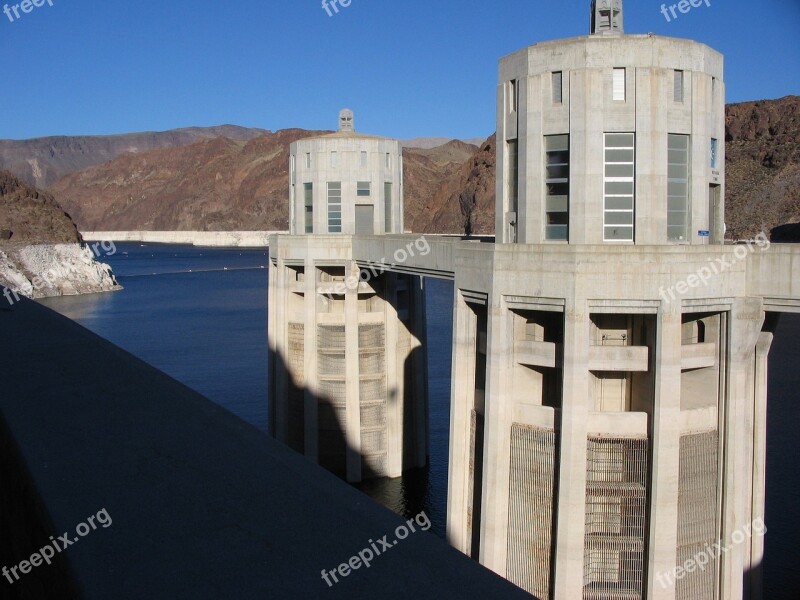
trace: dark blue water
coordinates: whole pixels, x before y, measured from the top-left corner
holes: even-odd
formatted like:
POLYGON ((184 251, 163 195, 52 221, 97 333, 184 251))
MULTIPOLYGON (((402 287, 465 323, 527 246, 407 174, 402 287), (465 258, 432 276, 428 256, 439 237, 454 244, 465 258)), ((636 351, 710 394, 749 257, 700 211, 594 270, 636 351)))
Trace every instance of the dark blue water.
MULTIPOLYGON (((267 250, 202 248, 184 245, 116 243, 116 253, 100 257, 111 266, 124 291, 47 299, 40 301, 208 397, 266 433, 267 429, 267 250)), ((429 280, 426 293, 429 348, 429 395, 431 454, 429 467, 412 471, 397 480, 384 479, 363 483, 358 488, 401 515, 412 517, 424 510, 432 522, 432 530, 444 538, 449 425, 452 283, 429 280)))
POLYGON ((42 302, 196 390, 266 432, 267 398, 266 294, 268 257, 266 250, 210 249, 180 246, 125 244, 116 244, 117 253, 101 259, 111 265, 124 290, 119 292, 47 299, 42 302))
MULTIPOLYGON (((188 385, 265 432, 267 428, 267 363, 266 340, 267 256, 266 250, 214 249, 180 246, 117 244, 117 253, 102 259, 111 264, 125 290, 120 292, 43 300, 46 304, 188 385)), ((770 356, 768 426, 766 562, 763 566, 766 600, 797 600, 800 596, 800 571, 795 564, 795 541, 800 539, 800 521, 797 510, 800 487, 796 438, 800 415, 800 315, 783 315, 770 356)), ((410 517, 424 510, 431 518, 434 531, 444 538, 448 449, 453 284, 427 279, 427 305, 431 449, 430 466, 395 480, 379 480, 361 484, 360 489, 395 511, 410 517)))

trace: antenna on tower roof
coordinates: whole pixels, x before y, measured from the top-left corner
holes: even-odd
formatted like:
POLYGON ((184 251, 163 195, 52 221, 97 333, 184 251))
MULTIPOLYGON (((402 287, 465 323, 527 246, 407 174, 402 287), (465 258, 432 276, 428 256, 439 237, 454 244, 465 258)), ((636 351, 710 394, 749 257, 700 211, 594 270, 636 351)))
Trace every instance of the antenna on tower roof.
POLYGON ((622 0, 592 0, 591 17, 591 34, 616 33, 624 33, 623 20, 623 4, 622 0))
POLYGON ((352 110, 348 109, 342 109, 339 114, 339 132, 354 132, 354 115, 352 110))

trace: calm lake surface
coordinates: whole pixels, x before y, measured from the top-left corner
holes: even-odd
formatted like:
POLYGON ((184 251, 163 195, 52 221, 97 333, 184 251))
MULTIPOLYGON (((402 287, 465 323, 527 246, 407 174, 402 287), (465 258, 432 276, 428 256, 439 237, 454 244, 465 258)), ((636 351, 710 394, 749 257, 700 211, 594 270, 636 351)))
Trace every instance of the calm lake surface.
MULTIPOLYGON (((118 243, 115 254, 101 259, 110 264, 124 289, 120 292, 41 300, 42 304, 51 307, 215 401, 259 429, 267 432, 267 275, 268 253, 264 250, 201 248, 191 246, 118 243)), ((766 539, 767 559, 764 565, 765 600, 797 600, 800 596, 800 570, 796 565, 796 540, 800 540, 800 518, 797 507, 800 496, 800 475, 798 468, 797 432, 800 416, 800 315, 783 316, 771 352, 769 390, 766 539)), ((434 532, 445 538, 453 284, 430 279, 426 281, 431 449, 430 466, 395 480, 379 480, 359 485, 360 489, 394 511, 411 517, 424 510, 432 520, 434 532)))

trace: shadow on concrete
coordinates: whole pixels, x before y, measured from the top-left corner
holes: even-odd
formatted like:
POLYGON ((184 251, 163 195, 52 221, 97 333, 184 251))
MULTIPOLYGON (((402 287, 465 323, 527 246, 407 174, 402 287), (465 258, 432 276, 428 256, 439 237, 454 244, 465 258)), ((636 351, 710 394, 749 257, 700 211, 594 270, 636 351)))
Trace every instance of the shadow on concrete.
POLYGON ((800 243, 800 223, 792 223, 778 226, 772 229, 770 233, 770 241, 773 243, 800 243))
MULTIPOLYGON (((218 599, 375 598, 405 600, 412 598, 527 598, 526 594, 430 535, 413 534, 377 557, 368 569, 360 568, 329 587, 320 572, 345 567, 352 557, 385 534, 391 539, 404 521, 346 484, 194 391, 60 315, 27 300, 0 314, 0 417, 4 424, 0 486, 3 560, 16 565, 48 542, 50 536, 72 531, 104 507, 114 523, 92 532, 61 554, 69 566, 39 567, 27 576, 44 580, 23 598, 85 598, 91 600, 158 598, 218 599)), ((17 590, 0 577, 0 597, 13 597, 17 590)))
POLYGON ((9 569, 0 576, 0 599, 30 599, 63 598, 67 600, 80 597, 70 572, 69 564, 64 555, 53 551, 55 555, 49 567, 40 568, 32 567, 27 574, 20 571, 16 566, 39 551, 52 537, 56 538, 65 532, 55 530, 46 508, 42 504, 20 453, 4 419, 0 414, 0 568, 9 569))

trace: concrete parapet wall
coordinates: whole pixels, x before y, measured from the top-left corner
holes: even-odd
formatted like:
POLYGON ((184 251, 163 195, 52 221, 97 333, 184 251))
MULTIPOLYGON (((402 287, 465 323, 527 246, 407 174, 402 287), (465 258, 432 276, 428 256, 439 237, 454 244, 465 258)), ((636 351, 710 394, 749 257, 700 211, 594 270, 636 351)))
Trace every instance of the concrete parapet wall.
POLYGON ((68 562, 76 594, 56 576, 57 594, 41 594, 36 583, 54 567, 38 566, 12 584, 0 577, 0 597, 47 597, 96 599, 183 598, 332 598, 374 597, 405 599, 410 597, 523 598, 527 595, 420 529, 372 561, 371 567, 353 571, 330 588, 321 577, 322 569, 335 570, 385 534, 390 543, 405 521, 187 387, 63 317, 25 299, 9 309, 0 310, 0 433, 2 490, 21 500, 28 494, 36 499, 44 511, 33 519, 16 502, 0 504, 0 522, 19 521, 37 526, 15 537, 21 544, 7 545, 7 528, 2 529, 3 558, 9 568, 27 560, 53 536, 69 533, 71 538, 86 519, 104 508, 113 522, 88 533, 58 555, 68 562))

